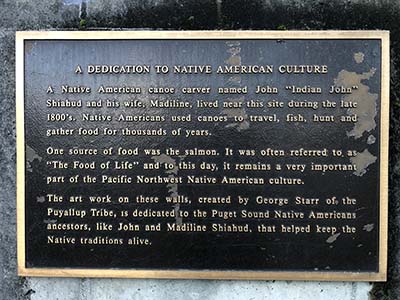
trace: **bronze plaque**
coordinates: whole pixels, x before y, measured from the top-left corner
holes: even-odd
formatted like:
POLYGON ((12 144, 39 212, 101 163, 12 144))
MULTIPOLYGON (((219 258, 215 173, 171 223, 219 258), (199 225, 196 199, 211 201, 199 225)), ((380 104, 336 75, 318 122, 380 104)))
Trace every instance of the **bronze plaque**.
POLYGON ((382 281, 386 279, 389 75, 389 33, 380 31, 261 31, 167 32, 143 31, 95 32, 17 32, 17 144, 18 258, 19 274, 26 276, 55 276, 165 278, 320 280, 382 281))

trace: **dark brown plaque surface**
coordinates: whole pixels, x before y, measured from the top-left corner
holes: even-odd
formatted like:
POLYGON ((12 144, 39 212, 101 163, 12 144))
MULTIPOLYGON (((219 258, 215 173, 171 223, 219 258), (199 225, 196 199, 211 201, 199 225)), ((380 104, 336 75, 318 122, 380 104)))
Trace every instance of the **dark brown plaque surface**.
POLYGON ((18 262, 20 275, 43 276, 131 277, 237 279, 345 280, 377 281, 386 279, 389 53, 387 32, 373 31, 277 32, 139 32, 17 32, 17 76, 18 262))

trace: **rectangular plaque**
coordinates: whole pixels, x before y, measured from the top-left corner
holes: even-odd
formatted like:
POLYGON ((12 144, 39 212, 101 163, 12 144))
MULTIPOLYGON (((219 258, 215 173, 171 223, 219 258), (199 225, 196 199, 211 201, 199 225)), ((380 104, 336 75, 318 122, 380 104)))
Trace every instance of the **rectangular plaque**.
POLYGON ((95 32, 18 32, 16 36, 17 173, 18 264, 19 274, 25 276, 60 276, 162 278, 320 280, 386 281, 389 76, 389 33, 380 31, 267 31, 159 32, 143 31, 95 32))

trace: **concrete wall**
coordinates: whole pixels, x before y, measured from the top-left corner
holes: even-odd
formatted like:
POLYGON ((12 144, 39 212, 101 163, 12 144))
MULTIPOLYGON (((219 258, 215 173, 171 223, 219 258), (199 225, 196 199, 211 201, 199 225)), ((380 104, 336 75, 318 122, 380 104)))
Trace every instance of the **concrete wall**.
POLYGON ((48 299, 73 300, 131 299, 316 299, 362 300, 367 299, 400 299, 400 253, 399 249, 400 207, 400 166, 399 162, 400 144, 399 140, 400 112, 400 1, 380 0, 351 1, 347 0, 247 0, 107 0, 91 0, 88 4, 87 15, 81 15, 78 0, 0 0, 0 188, 0 299, 48 299), (15 60, 14 35, 16 30, 89 30, 95 28, 109 29, 126 28, 205 29, 380 29, 391 30, 392 44, 390 153, 389 278, 388 282, 375 284, 363 283, 281 282, 162 280, 75 279, 39 278, 17 278, 16 273, 15 160, 15 60))

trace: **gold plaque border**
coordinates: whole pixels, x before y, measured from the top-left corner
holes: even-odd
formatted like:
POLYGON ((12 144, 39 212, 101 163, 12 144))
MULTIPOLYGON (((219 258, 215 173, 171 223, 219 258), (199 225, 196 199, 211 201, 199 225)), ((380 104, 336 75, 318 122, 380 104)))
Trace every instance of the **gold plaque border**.
POLYGON ((269 280, 348 281, 387 281, 387 246, 388 224, 388 169, 389 113, 390 57, 390 31, 242 31, 122 31, 26 31, 16 32, 16 124, 17 166, 17 248, 18 276, 65 277, 80 277, 139 278, 180 279, 269 280), (24 40, 102 40, 110 40, 131 39, 135 40, 146 39, 207 39, 216 40, 239 39, 329 39, 376 39, 381 40, 381 91, 380 140, 380 172, 379 257, 379 272, 323 272, 297 271, 293 272, 281 271, 244 271, 188 270, 183 269, 165 270, 119 269, 45 268, 27 268, 25 254, 25 143, 24 120, 24 40))

